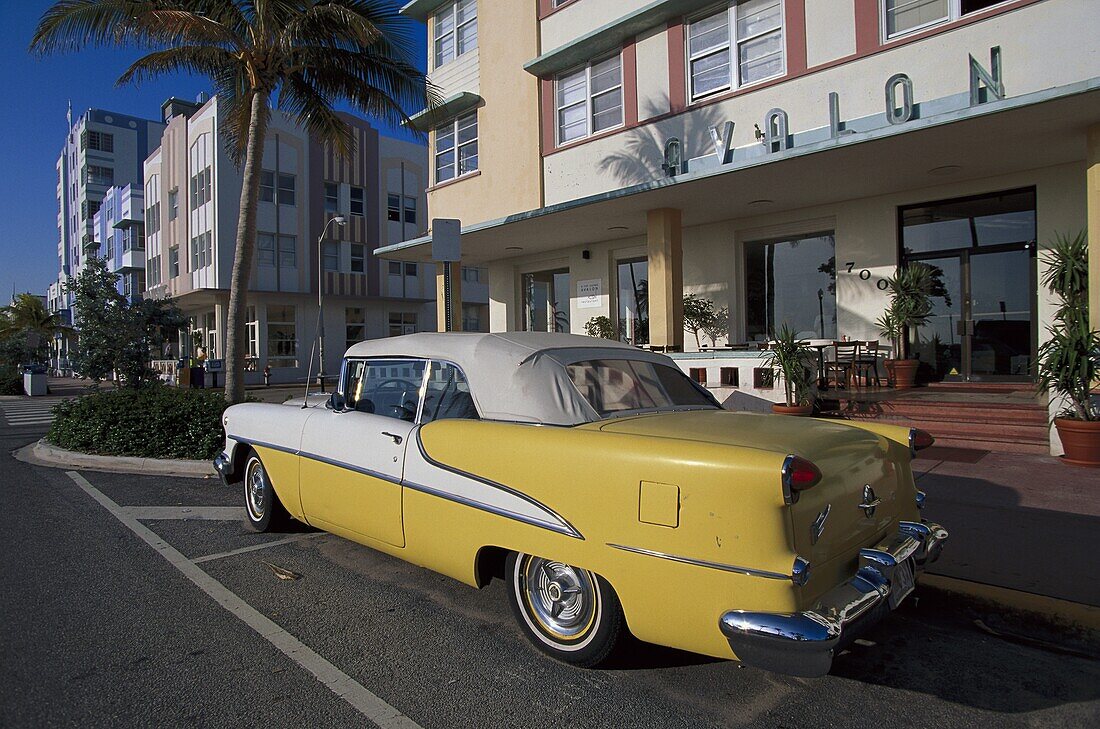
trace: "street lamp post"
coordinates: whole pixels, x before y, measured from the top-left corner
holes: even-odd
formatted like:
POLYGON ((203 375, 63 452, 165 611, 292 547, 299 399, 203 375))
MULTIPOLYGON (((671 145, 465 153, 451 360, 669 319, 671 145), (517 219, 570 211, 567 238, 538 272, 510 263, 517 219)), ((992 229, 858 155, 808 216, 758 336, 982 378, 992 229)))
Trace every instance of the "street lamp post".
POLYGON ((318 239, 318 312, 319 368, 318 377, 322 393, 325 391, 325 372, 323 298, 323 275, 324 269, 323 242, 330 225, 334 223, 339 226, 344 226, 346 222, 346 217, 337 215, 327 222, 318 239))

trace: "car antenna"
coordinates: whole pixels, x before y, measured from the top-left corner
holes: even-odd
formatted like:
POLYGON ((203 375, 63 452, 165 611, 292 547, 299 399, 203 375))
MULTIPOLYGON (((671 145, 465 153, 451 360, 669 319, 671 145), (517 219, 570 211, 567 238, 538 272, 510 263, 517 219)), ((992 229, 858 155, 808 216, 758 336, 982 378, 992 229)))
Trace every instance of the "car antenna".
MULTIPOLYGON (((313 355, 317 348, 317 343, 314 339, 311 349, 307 370, 307 376, 305 382, 305 391, 303 397, 303 403, 300 409, 308 409, 308 404, 309 384, 312 374, 313 355)), ((320 323, 321 312, 319 308, 318 319, 320 323)))

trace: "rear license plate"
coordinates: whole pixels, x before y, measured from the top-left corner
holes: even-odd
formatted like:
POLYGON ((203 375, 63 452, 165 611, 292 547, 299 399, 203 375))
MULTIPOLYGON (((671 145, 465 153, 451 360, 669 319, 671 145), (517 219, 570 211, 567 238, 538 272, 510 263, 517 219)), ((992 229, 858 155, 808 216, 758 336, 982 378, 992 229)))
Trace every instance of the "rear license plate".
POLYGON ((914 577, 914 566, 913 559, 911 558, 897 565, 893 573, 888 599, 890 608, 895 609, 914 589, 915 582, 914 577))

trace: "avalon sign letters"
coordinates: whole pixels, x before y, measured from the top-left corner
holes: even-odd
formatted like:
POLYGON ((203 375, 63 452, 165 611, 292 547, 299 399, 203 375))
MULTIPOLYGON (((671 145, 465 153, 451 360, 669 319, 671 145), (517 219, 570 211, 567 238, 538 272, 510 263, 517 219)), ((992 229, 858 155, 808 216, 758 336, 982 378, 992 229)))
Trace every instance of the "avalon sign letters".
MULTIPOLYGON (((1005 92, 1002 76, 1001 49, 997 46, 990 49, 990 70, 985 69, 973 56, 969 55, 969 105, 973 107, 992 100, 1004 100, 1005 92)), ((887 80, 884 87, 885 119, 888 125, 902 125, 915 118, 917 111, 913 81, 906 73, 896 73, 887 80)), ((789 120, 787 112, 781 108, 773 108, 764 115, 762 129, 756 135, 768 154, 791 149, 795 142, 789 132, 789 120)), ((719 165, 731 163, 734 154, 733 135, 736 121, 725 121, 721 129, 717 126, 709 127, 709 136, 719 165)), ((842 120, 839 94, 831 91, 828 96, 829 122, 829 138, 836 139, 857 133, 842 120)))

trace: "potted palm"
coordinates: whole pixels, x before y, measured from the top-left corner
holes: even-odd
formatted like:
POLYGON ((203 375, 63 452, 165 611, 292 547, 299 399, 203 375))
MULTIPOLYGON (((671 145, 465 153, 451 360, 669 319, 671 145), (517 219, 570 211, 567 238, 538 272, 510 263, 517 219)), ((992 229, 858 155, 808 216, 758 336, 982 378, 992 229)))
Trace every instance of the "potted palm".
POLYGON ((891 375, 896 389, 908 389, 914 386, 919 359, 908 357, 908 335, 911 330, 926 323, 932 312, 931 295, 933 284, 932 270, 927 264, 913 263, 897 270, 896 275, 886 280, 891 298, 886 311, 876 322, 881 335, 892 341, 894 358, 885 360, 887 372, 891 375))
POLYGON ((1048 328, 1049 338, 1038 350, 1038 384, 1042 392, 1057 394, 1067 407, 1053 420, 1065 452, 1064 461, 1075 464, 1100 468, 1100 408, 1091 393, 1092 386, 1100 376, 1100 332, 1090 329, 1088 309, 1088 248, 1086 234, 1082 232, 1073 238, 1058 235, 1042 261, 1047 268, 1042 278, 1043 285, 1061 300, 1054 317, 1054 324, 1048 328))
POLYGON ((765 363, 774 373, 782 378, 784 388, 785 400, 783 404, 776 403, 771 406, 774 413, 789 415, 807 416, 813 414, 814 398, 811 392, 811 381, 816 355, 806 342, 798 339, 794 331, 784 324, 772 342, 765 356, 765 363))

